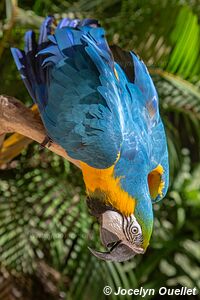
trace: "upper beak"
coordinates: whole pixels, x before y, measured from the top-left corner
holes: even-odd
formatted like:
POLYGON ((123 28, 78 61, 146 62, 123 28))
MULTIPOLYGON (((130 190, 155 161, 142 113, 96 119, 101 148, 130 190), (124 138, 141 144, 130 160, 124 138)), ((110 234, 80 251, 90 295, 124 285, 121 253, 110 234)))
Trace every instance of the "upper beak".
POLYGON ((109 250, 106 252, 101 252, 94 250, 90 248, 89 249, 92 253, 94 255, 98 258, 103 259, 101 260, 106 260, 118 262, 122 262, 130 259, 136 255, 137 254, 142 254, 144 253, 144 249, 138 246, 132 244, 127 241, 123 241, 118 238, 118 236, 104 228, 101 228, 101 238, 102 242, 104 245, 109 250))

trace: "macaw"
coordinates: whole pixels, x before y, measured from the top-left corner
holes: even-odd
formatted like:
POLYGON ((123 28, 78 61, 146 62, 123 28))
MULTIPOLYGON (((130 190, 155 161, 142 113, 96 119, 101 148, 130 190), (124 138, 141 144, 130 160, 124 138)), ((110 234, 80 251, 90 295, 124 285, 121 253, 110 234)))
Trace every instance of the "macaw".
POLYGON ((144 63, 133 51, 127 52, 116 46, 109 47, 106 39, 104 30, 96 20, 90 19, 81 20, 65 18, 56 26, 53 16, 48 16, 42 24, 38 42, 36 42, 35 33, 31 30, 25 34, 25 47, 24 51, 14 48, 10 49, 27 90, 37 105, 49 139, 62 146, 70 157, 79 161, 86 188, 88 206, 92 214, 97 217, 100 224, 100 236, 103 244, 107 249, 104 253, 89 248, 92 253, 100 259, 120 262, 128 260, 138 254, 143 254, 149 244, 153 226, 153 204, 165 196, 168 186, 168 152, 164 127, 159 112, 158 96, 152 80, 144 63))

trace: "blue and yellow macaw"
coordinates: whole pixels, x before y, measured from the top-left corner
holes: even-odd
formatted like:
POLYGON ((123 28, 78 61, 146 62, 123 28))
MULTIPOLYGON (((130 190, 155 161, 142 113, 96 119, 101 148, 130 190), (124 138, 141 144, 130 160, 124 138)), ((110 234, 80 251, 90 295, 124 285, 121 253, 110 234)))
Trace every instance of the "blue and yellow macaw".
POLYGON ((100 223, 100 234, 102 242, 107 249, 106 253, 90 249, 93 254, 101 259, 115 261, 124 261, 132 258, 135 254, 144 253, 149 243, 153 226, 153 204, 165 196, 168 186, 168 154, 165 133, 159 112, 157 92, 145 65, 134 52, 126 52, 115 46, 109 47, 106 40, 104 31, 96 20, 88 19, 80 20, 67 18, 60 21, 55 30, 55 19, 49 15, 45 20, 41 27, 38 44, 33 31, 28 31, 25 36, 25 51, 11 48, 15 62, 23 80, 32 98, 38 106, 48 137, 64 148, 70 157, 79 161, 81 168, 88 198, 87 203, 93 215, 97 217, 100 223))

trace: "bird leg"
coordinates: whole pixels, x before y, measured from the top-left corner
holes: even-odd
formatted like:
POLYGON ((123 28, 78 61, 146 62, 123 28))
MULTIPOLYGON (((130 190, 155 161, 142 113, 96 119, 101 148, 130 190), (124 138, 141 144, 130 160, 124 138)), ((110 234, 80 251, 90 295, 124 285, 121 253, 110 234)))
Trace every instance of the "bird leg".
POLYGON ((40 148, 43 149, 47 146, 48 149, 53 143, 53 141, 47 134, 44 139, 40 145, 40 148))

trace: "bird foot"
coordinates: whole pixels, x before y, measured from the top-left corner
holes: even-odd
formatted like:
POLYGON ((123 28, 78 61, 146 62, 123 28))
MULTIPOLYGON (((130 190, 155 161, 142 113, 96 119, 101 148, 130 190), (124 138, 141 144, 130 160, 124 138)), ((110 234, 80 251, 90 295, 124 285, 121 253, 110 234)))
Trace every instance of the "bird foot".
POLYGON ((47 146, 49 148, 53 142, 51 138, 49 136, 45 136, 45 137, 41 144, 40 145, 40 149, 43 149, 47 146))

